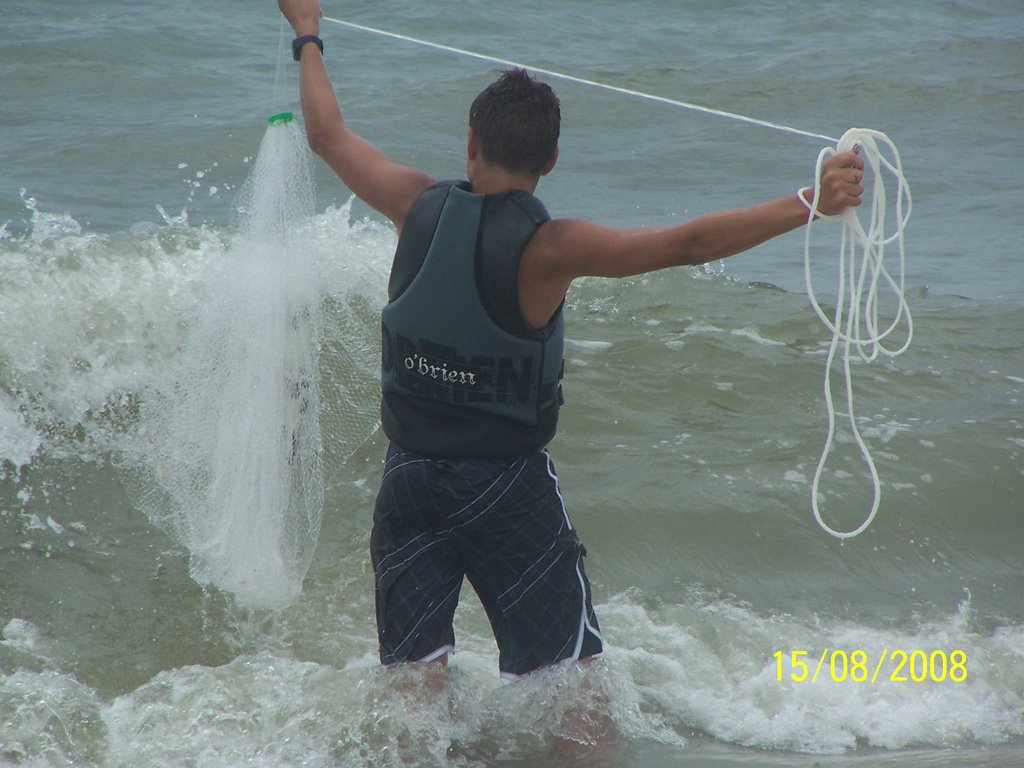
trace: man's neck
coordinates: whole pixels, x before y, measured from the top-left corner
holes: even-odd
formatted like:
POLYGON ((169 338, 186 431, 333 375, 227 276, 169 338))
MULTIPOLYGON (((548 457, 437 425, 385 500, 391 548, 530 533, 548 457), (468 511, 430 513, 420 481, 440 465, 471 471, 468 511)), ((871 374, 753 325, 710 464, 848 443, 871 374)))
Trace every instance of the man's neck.
POLYGON ((477 163, 471 168, 469 178, 474 193, 481 194, 494 194, 514 190, 521 190, 533 194, 538 184, 540 178, 531 174, 511 173, 498 166, 477 163))

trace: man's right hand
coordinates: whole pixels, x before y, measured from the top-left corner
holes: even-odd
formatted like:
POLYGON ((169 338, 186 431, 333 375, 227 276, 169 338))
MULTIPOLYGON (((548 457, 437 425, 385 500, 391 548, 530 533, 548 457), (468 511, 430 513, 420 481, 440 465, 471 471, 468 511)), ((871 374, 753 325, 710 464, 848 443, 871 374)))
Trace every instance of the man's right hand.
POLYGON ((278 0, 279 9, 289 22, 297 36, 319 34, 319 21, 323 14, 318 0, 278 0))

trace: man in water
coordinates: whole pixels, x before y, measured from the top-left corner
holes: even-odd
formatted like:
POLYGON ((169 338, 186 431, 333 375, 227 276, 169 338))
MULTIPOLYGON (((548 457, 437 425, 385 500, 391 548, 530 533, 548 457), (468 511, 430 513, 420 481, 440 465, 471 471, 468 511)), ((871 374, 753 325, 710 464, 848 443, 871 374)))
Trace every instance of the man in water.
MULTIPOLYGON (((438 183, 426 173, 398 164, 346 126, 323 62, 318 0, 278 0, 296 34, 293 50, 300 63, 300 94, 308 142, 356 195, 392 221, 399 235, 382 322, 382 426, 390 442, 374 515, 371 555, 375 573, 378 635, 382 663, 445 660, 455 644, 452 621, 463 579, 468 578, 484 605, 497 641, 501 675, 513 677, 569 659, 585 659, 601 652, 602 641, 582 560, 586 551, 568 519, 546 444, 553 438, 561 399, 563 303, 572 281, 582 276, 623 277, 681 265, 697 265, 733 255, 806 224, 813 189, 761 204, 700 217, 680 226, 624 229, 585 220, 551 219, 533 192, 558 159, 559 103, 551 88, 518 69, 506 71, 475 98, 469 113, 466 181, 438 183)), ((829 216, 861 203, 863 163, 854 151, 830 157, 820 177, 818 211, 829 216)))

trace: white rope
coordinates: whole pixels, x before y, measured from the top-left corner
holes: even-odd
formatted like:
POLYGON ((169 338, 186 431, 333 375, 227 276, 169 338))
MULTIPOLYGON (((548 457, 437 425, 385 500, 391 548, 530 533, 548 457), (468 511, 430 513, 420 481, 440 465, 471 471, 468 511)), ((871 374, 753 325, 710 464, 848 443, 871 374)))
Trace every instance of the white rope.
POLYGON ((859 535, 871 524, 880 506, 881 489, 877 469, 858 427, 855 415, 851 362, 854 353, 867 363, 881 355, 895 358, 909 347, 913 334, 913 323, 904 293, 905 253, 903 233, 911 212, 911 193, 903 172, 898 150, 885 134, 874 130, 852 128, 842 137, 835 148, 825 147, 818 155, 814 179, 820 179, 824 162, 829 156, 857 147, 873 175, 873 184, 870 191, 869 224, 865 230, 855 208, 849 207, 836 217, 843 223, 840 244, 838 293, 834 315, 830 318, 818 302, 813 287, 810 252, 812 230, 820 195, 820 185, 816 186, 813 201, 807 205, 810 210, 805 238, 805 281, 809 299, 819 317, 832 334, 825 370, 824 392, 828 421, 826 441, 814 475, 811 491, 812 510, 816 521, 823 530, 841 540, 859 535), (824 522, 819 509, 818 491, 823 470, 833 446, 836 427, 836 415, 831 386, 831 371, 840 343, 843 349, 843 367, 848 425, 870 473, 874 493, 871 509, 859 526, 849 531, 837 531, 824 522), (880 332, 878 292, 880 283, 892 289, 898 307, 892 322, 880 332), (896 180, 895 207, 897 222, 892 234, 886 235, 885 220, 888 205, 885 183, 886 172, 896 180), (885 246, 897 243, 899 254, 899 276, 895 280, 884 266, 885 246), (906 338, 899 347, 888 348, 882 343, 902 323, 906 324, 906 338), (879 144, 887 149, 891 159, 882 155, 879 144))
POLYGON ((390 38, 505 66, 526 69, 544 76, 593 87, 654 102, 730 119, 787 133, 824 140, 835 144, 835 138, 755 118, 687 102, 660 96, 546 69, 451 46, 441 44, 335 18, 324 16, 322 20, 350 28, 390 38))

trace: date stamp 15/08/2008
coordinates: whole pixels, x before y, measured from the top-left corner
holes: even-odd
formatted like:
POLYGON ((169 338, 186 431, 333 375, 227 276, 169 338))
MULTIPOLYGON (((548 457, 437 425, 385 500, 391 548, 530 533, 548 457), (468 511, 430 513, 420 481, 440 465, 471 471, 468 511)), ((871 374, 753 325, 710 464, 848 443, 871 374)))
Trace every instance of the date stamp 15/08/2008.
POLYGON ((787 680, 798 683, 815 682, 820 678, 839 683, 877 683, 886 681, 896 683, 962 683, 968 680, 967 655, 963 650, 909 650, 884 648, 875 656, 861 649, 851 651, 823 648, 816 656, 809 650, 774 651, 773 656, 776 660, 776 679, 781 682, 787 680))

